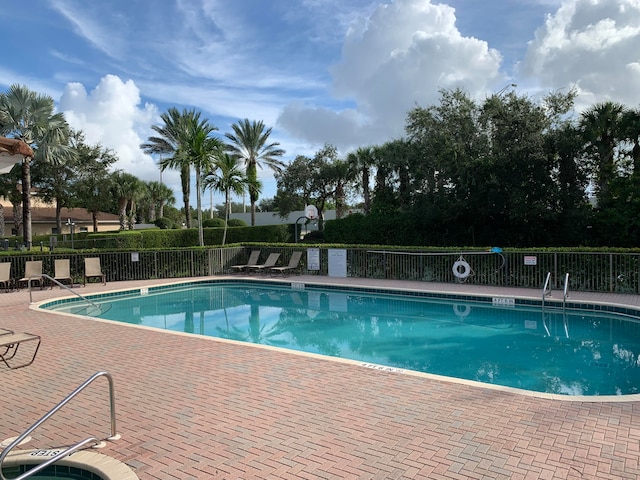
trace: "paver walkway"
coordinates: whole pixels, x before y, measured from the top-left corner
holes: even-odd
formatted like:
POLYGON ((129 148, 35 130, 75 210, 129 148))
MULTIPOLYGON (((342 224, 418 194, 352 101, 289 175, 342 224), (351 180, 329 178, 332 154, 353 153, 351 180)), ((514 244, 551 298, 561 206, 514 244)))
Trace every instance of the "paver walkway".
MULTIPOLYGON (((41 334, 44 341, 34 365, 14 371, 0 370, 0 440, 18 435, 96 371, 108 370, 115 378, 119 441, 109 443, 100 452, 127 463, 141 479, 494 479, 637 479, 640 474, 640 403, 559 401, 413 375, 375 370, 346 362, 205 338, 45 313, 29 309, 28 292, 0 293, 0 327, 41 334)), ((27 448, 54 448, 96 434, 109 435, 107 383, 99 380, 35 432, 27 448)), ((505 293, 494 289, 403 282, 393 284, 413 288, 505 293)), ((122 282, 81 288, 81 293, 160 283, 122 282)), ((637 305, 639 297, 581 294, 595 300, 637 305)), ((64 294, 59 289, 32 292, 36 301, 64 294)), ((346 279, 347 283, 377 284, 373 281, 346 279)), ((539 296, 532 291, 521 294, 539 296)))

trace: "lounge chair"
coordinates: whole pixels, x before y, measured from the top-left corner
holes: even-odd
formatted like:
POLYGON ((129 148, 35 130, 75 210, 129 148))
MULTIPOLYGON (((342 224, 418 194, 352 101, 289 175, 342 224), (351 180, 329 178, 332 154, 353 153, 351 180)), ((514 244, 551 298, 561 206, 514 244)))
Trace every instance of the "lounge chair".
POLYGON ((38 282, 40 289, 44 289, 44 279, 42 267, 42 261, 27 261, 25 264, 25 272, 24 277, 17 281, 19 287, 23 282, 27 287, 31 287, 34 281, 38 282))
POLYGON ((87 286, 86 285, 87 280, 93 278, 99 278, 103 281, 101 282, 106 285, 106 275, 102 272, 99 257, 93 257, 91 258, 85 258, 84 261, 85 266, 85 270, 83 278, 83 285, 87 286))
MULTIPOLYGON (((40 345, 41 340, 40 336, 27 333, 14 333, 10 331, 0 335, 0 360, 10 369, 15 369, 27 366, 33 363, 40 345), (16 357, 20 346, 29 342, 34 342, 35 347, 31 353, 27 349, 27 353, 16 357)), ((7 330, 1 330, 1 332, 7 332, 7 330)))
POLYGON ((298 269, 299 265, 302 255, 302 251, 294 251, 291 256, 288 265, 285 266, 271 267, 270 271, 274 274, 278 274, 279 273, 285 276, 285 274, 293 270, 298 269))
POLYGON ((230 267, 232 271, 240 272, 248 268, 248 267, 256 265, 258 261, 260 254, 260 249, 252 251, 246 264, 233 265, 230 267))
POLYGON ((258 272, 263 272, 275 266, 280 256, 280 253, 271 253, 268 257, 264 264, 252 265, 248 266, 246 270, 258 272))
POLYGON ((11 266, 11 262, 2 262, 0 265, 0 285, 4 288, 6 292, 13 290, 14 284, 14 279, 10 276, 11 266))
MULTIPOLYGON (((56 259, 54 263, 54 269, 55 271, 54 276, 54 280, 59 283, 63 285, 66 281, 73 286, 73 280, 71 276, 70 267, 70 259, 56 259)), ((53 281, 50 287, 53 288, 53 281)))

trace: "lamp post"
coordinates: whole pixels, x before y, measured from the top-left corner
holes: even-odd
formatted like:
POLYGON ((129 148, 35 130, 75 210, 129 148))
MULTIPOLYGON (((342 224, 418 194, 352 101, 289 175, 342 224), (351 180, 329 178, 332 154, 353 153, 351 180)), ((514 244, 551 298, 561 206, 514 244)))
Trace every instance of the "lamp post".
POLYGON ((66 225, 70 227, 71 239, 71 248, 74 249, 74 231, 75 223, 70 220, 72 219, 68 219, 68 220, 66 223, 66 225))

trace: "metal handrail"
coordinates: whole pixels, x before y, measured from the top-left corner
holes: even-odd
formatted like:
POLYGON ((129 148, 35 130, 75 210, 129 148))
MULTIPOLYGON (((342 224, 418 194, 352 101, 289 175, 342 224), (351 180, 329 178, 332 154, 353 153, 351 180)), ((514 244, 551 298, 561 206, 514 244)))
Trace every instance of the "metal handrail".
MULTIPOLYGON (((78 387, 55 407, 36 422, 4 449, 0 455, 0 480, 9 480, 2 474, 2 463, 13 448, 18 445, 31 433, 51 417, 96 379, 102 376, 107 378, 109 385, 111 435, 106 439, 113 441, 117 440, 121 437, 116 432, 115 399, 113 381, 113 377, 107 372, 103 371, 95 374, 78 387)), ((21 475, 11 480, 21 480, 31 476, 62 458, 67 456, 85 446, 91 443, 99 444, 101 442, 95 437, 88 437, 80 442, 55 455, 55 456, 38 465, 21 475)))
POLYGON ((542 291, 542 305, 544 308, 545 302, 545 297, 549 295, 551 295, 551 288, 550 284, 551 276, 551 272, 548 272, 542 291))
POLYGON ((565 276, 563 294, 563 311, 565 310, 566 306, 566 301, 569 295, 568 293, 569 279, 569 273, 566 273, 565 276))
POLYGON ((39 278, 43 277, 60 286, 92 305, 98 309, 100 309, 99 305, 93 302, 84 296, 76 292, 71 288, 63 284, 50 276, 46 274, 29 277, 28 283, 29 287, 29 291, 30 303, 33 303, 32 297, 31 280, 35 278, 39 278))

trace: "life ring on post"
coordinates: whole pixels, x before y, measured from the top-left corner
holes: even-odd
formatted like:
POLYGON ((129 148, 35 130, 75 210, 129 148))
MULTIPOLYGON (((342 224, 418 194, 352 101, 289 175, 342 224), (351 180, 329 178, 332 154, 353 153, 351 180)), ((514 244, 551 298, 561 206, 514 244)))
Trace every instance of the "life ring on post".
POLYGON ((455 262, 454 262, 452 270, 455 277, 461 280, 465 280, 471 273, 471 268, 469 264, 461 257, 455 262))

